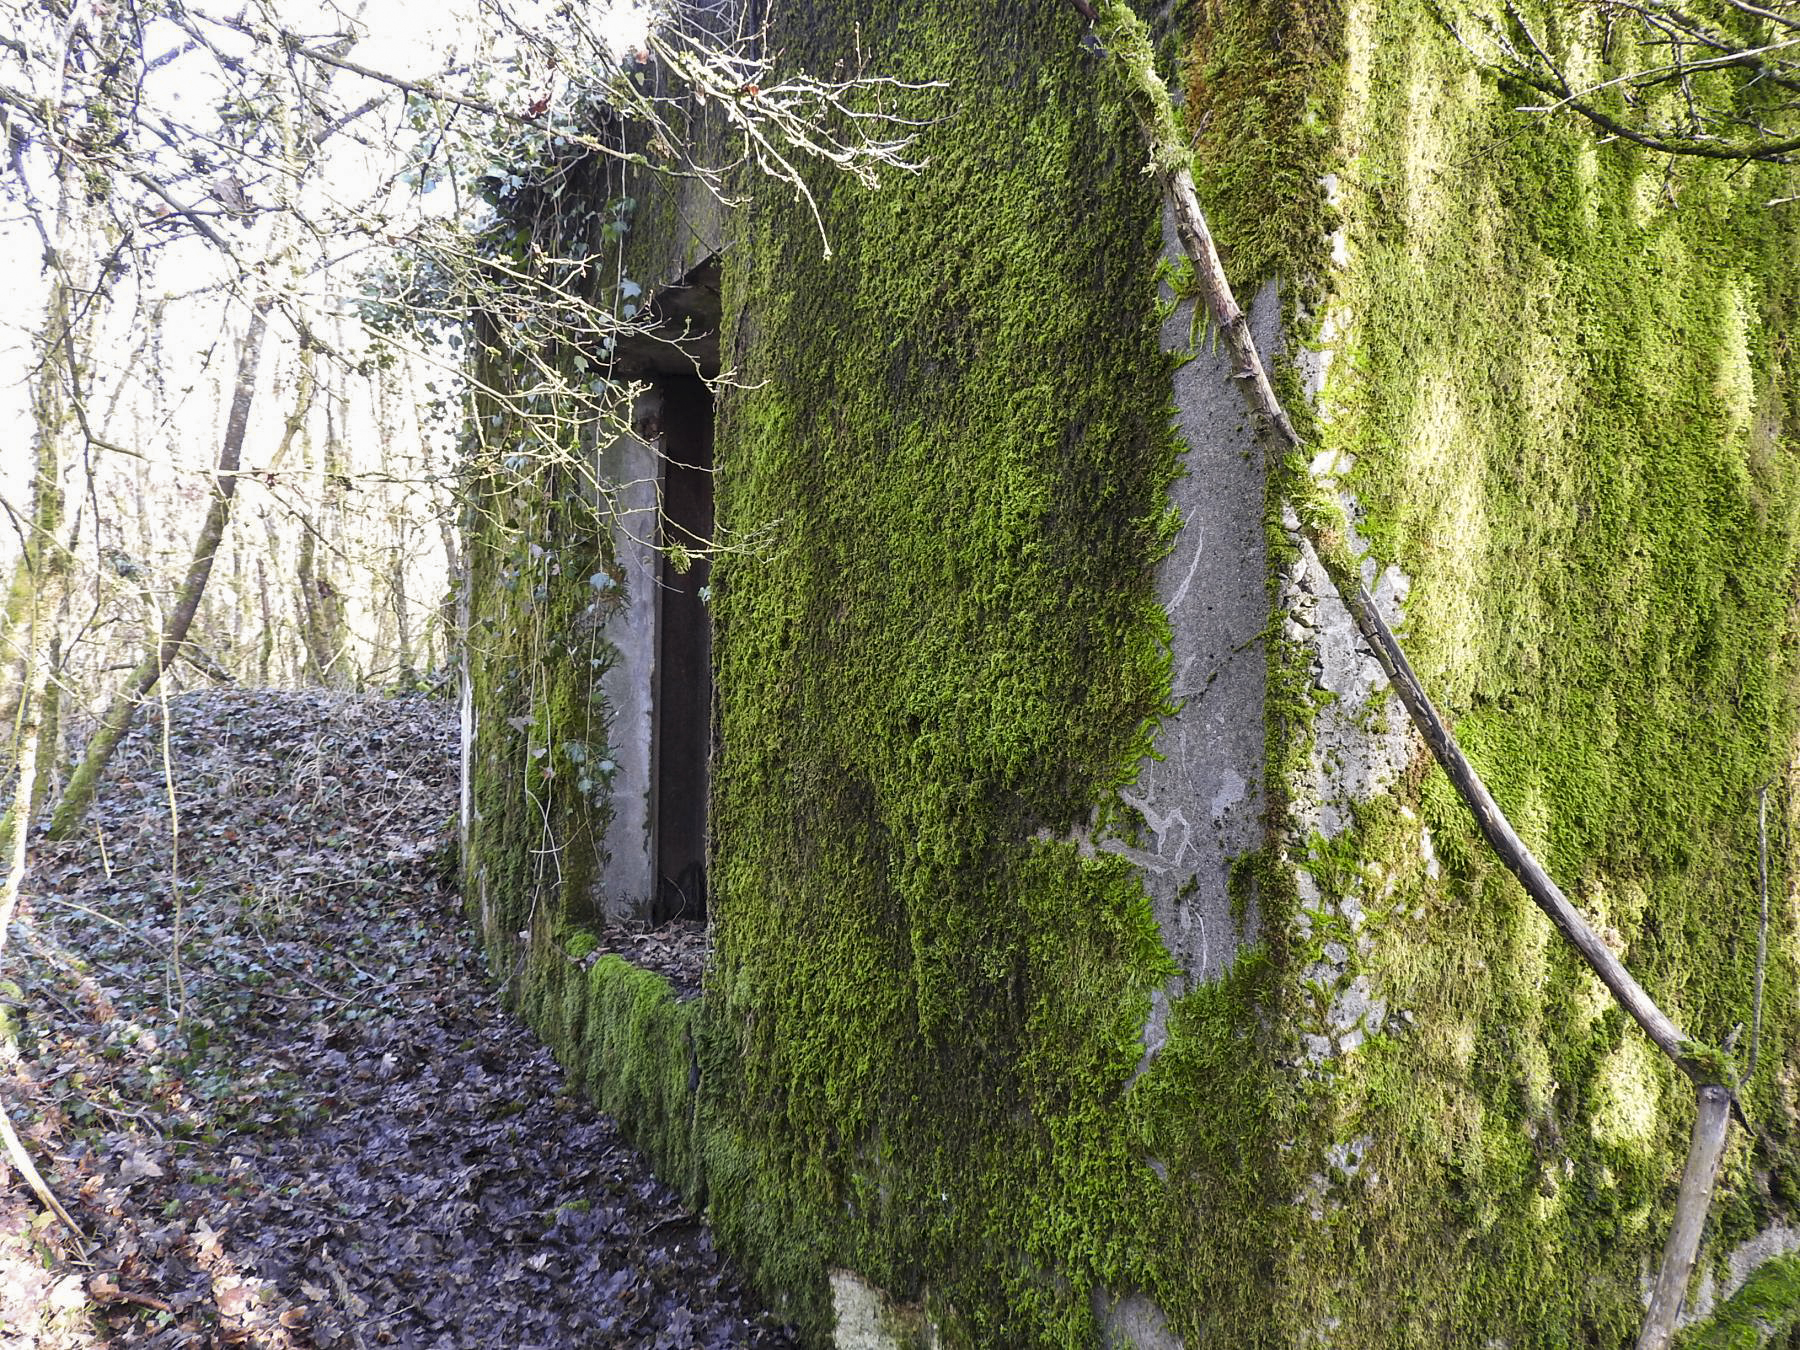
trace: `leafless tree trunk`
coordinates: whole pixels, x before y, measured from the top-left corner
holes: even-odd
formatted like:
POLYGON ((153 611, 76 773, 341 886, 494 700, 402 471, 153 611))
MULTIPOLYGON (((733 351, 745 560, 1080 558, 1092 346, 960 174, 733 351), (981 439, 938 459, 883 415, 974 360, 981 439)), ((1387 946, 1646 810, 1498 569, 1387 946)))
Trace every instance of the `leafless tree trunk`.
POLYGON ((301 531, 297 551, 295 604, 307 680, 322 685, 341 683, 340 661, 343 643, 343 608, 341 595, 320 553, 331 551, 328 531, 341 495, 339 483, 342 478, 331 411, 331 391, 327 388, 327 432, 321 461, 315 461, 311 438, 304 425, 317 391, 310 353, 303 353, 297 405, 285 428, 282 446, 272 463, 279 463, 297 436, 302 447, 303 473, 309 481, 317 473, 320 508, 316 513, 302 509, 296 512, 301 531))
POLYGON ((258 684, 265 687, 269 685, 275 635, 274 617, 270 601, 270 589, 264 555, 258 554, 255 560, 262 633, 258 651, 258 684))
MULTIPOLYGON (((60 650, 56 630, 67 573, 67 554, 60 536, 63 515, 62 446, 69 415, 59 354, 68 352, 67 326, 73 319, 64 277, 53 280, 46 335, 46 347, 33 397, 37 458, 29 526, 7 605, 5 638, 20 653, 20 668, 12 744, 13 788, 11 804, 0 820, 0 854, 7 870, 0 882, 0 950, 6 944, 27 870, 30 827, 36 805, 41 801, 41 723, 60 650)), ((87 1238, 44 1180, 7 1114, 0 1108, 0 1141, 9 1160, 36 1196, 67 1228, 85 1255, 87 1238)))
POLYGON ((267 316, 273 298, 265 295, 253 308, 237 366, 232 400, 211 491, 211 506, 197 538, 186 576, 153 644, 107 708, 52 817, 48 833, 52 839, 68 839, 78 830, 90 805, 99 780, 118 745, 134 721, 139 705, 182 651, 209 580, 213 563, 228 525, 255 388, 256 373, 267 328, 267 316))
POLYGON ((342 597, 319 559, 319 524, 309 518, 303 518, 296 576, 300 628, 306 656, 306 676, 314 683, 328 686, 342 682, 338 669, 342 646, 342 597))
POLYGON ((35 819, 44 807, 54 783, 62 733, 63 676, 63 650, 62 627, 67 611, 68 596, 65 588, 60 588, 58 611, 52 623, 46 656, 46 670, 36 732, 35 765, 28 807, 23 818, 28 820, 35 819))
POLYGON ((234 537, 232 551, 230 615, 229 622, 229 650, 234 653, 240 650, 243 641, 249 610, 244 552, 241 530, 234 537))
MULTIPOLYGON (((7 767, 14 783, 11 802, 0 821, 0 852, 7 856, 7 874, 0 886, 0 943, 3 947, 25 868, 25 847, 34 808, 42 799, 37 784, 41 719, 52 677, 54 632, 66 562, 61 534, 63 507, 61 441, 64 429, 60 376, 48 358, 33 402, 38 447, 29 526, 9 597, 6 638, 17 657, 7 767)), ((53 325, 67 309, 53 301, 53 325)))
MULTIPOLYGON (((74 373, 66 364, 74 348, 70 326, 75 322, 71 278, 54 260, 41 355, 30 398, 36 454, 28 518, 22 523, 21 551, 10 582, 0 635, 7 659, 7 707, 12 730, 0 763, 0 781, 12 777, 12 801, 0 819, 0 853, 9 861, 5 881, 0 884, 0 947, 4 942, 25 869, 25 846, 34 810, 43 798, 38 783, 40 729, 56 660, 56 628, 69 562, 64 532, 65 501, 63 482, 65 442, 72 420, 69 385, 74 373)), ((69 204, 78 188, 64 184, 58 227, 65 235, 71 226, 69 204)), ((48 229, 39 222, 48 249, 48 229)))
POLYGON ((410 629, 407 593, 407 562, 404 533, 396 520, 395 526, 396 540, 391 549, 391 604, 395 622, 396 664, 403 678, 410 678, 413 673, 413 643, 410 629))
POLYGON ((16 765, 11 803, 0 823, 0 846, 4 847, 7 874, 0 882, 0 949, 4 949, 26 873, 28 843, 34 802, 38 799, 37 776, 40 769, 40 713, 49 676, 48 647, 42 628, 53 621, 50 606, 35 606, 27 627, 24 695, 20 701, 15 744, 16 765))

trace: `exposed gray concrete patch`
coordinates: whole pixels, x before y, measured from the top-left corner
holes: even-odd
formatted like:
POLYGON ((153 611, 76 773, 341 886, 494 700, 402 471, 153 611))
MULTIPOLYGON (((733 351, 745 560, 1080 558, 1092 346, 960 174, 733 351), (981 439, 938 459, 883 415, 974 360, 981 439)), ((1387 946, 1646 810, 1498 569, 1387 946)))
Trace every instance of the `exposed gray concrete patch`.
POLYGON ((1135 1292, 1116 1298, 1103 1289, 1096 1289, 1093 1298, 1095 1317, 1100 1324, 1102 1345, 1108 1350, 1181 1350, 1185 1342, 1169 1328, 1166 1318, 1156 1304, 1144 1294, 1135 1292))
POLYGON ((835 1318, 833 1343, 837 1350, 927 1350, 940 1344, 935 1329, 919 1308, 896 1303, 881 1290, 852 1271, 840 1268, 829 1271, 835 1318))
POLYGON ((1296 1200, 1314 1222, 1321 1221, 1329 1214, 1345 1208, 1343 1197, 1347 1189, 1361 1179, 1361 1186, 1372 1187, 1380 1181, 1380 1175, 1372 1170, 1364 1171, 1364 1159, 1373 1142, 1371 1135, 1363 1134, 1350 1139, 1329 1145, 1324 1149, 1322 1169, 1311 1173, 1296 1200))
MULTIPOLYGON (((1158 757, 1141 760, 1136 784, 1118 794, 1143 822, 1135 840, 1080 827, 1070 836, 1086 855, 1100 850, 1125 857, 1140 868, 1164 944, 1182 971, 1155 995, 1143 1035, 1144 1053, 1132 1077, 1144 1072, 1165 1042, 1168 1001, 1193 985, 1222 975, 1260 926, 1252 896, 1241 927, 1232 914, 1230 875, 1234 860, 1263 846, 1266 838, 1264 815, 1266 654, 1262 642, 1270 617, 1264 516, 1266 500, 1265 455, 1226 350, 1204 343, 1194 352, 1196 298, 1174 305, 1163 326, 1164 349, 1192 356, 1173 377, 1177 430, 1186 447, 1181 473, 1169 491, 1182 522, 1170 553, 1158 564, 1154 584, 1169 616, 1175 712, 1163 720, 1154 739, 1158 757)), ((1265 355, 1272 356, 1279 343, 1281 305, 1272 284, 1258 294, 1251 309, 1252 328, 1265 355)), ((1165 257, 1181 258, 1171 220, 1164 214, 1165 257)))
MULTIPOLYGON (((1678 1324, 1686 1326, 1712 1316, 1718 1305, 1735 1295, 1758 1269, 1771 1260, 1800 1252, 1800 1227, 1777 1225, 1762 1231, 1735 1247, 1726 1258, 1727 1273, 1722 1287, 1715 1277, 1714 1268, 1710 1261, 1701 1261, 1702 1269, 1693 1294, 1682 1311, 1678 1324)), ((1654 1278, 1654 1266, 1647 1267, 1642 1282, 1642 1298, 1647 1307, 1654 1278)))
MULTIPOLYGON (((1300 906, 1296 916, 1296 933, 1303 945, 1312 946, 1318 954, 1302 968, 1301 979, 1313 995, 1296 1018, 1303 1058, 1317 1067, 1334 1058, 1358 1051, 1369 1036, 1380 1033, 1401 1034, 1412 1024, 1407 1011, 1391 1014, 1389 1000, 1380 994, 1364 963, 1374 949, 1362 887, 1372 878, 1359 878, 1338 894, 1326 895, 1311 872, 1302 867, 1295 872, 1300 906)), ((1381 896, 1392 890, 1390 879, 1381 896)))
POLYGON ((1424 860, 1426 877, 1435 881, 1440 876, 1441 868, 1435 849, 1429 827, 1421 824, 1420 831, 1420 845, 1421 855, 1424 860))
POLYGON ((1735 1295, 1760 1267, 1775 1258, 1800 1252, 1800 1227, 1778 1225, 1757 1234, 1734 1249, 1727 1258, 1728 1277, 1720 1295, 1721 1300, 1735 1295))
POLYGON ((616 767, 612 776, 612 815, 602 842, 605 858, 598 884, 597 906, 608 919, 629 919, 647 915, 655 897, 653 707, 658 597, 658 492, 660 467, 653 441, 658 432, 659 395, 653 390, 641 395, 636 417, 642 436, 623 437, 597 452, 597 478, 614 492, 613 541, 623 601, 611 607, 601 633, 616 655, 598 681, 610 712, 606 743, 616 767))
MULTIPOLYGON (((1143 761, 1135 786, 1120 795, 1144 820, 1143 838, 1134 843, 1103 837, 1094 846, 1128 857, 1141 867, 1165 944, 1184 971, 1169 993, 1221 975, 1256 928, 1257 917, 1249 913, 1242 934, 1233 919, 1229 883, 1232 861, 1263 845, 1265 654, 1260 640, 1269 620, 1264 522, 1266 461, 1226 350, 1204 343, 1173 377, 1178 432, 1187 449, 1170 495, 1183 521, 1171 550, 1157 567, 1156 587, 1170 618, 1175 713, 1163 721, 1155 742, 1160 758, 1143 761)), ((1263 350, 1272 356, 1279 341, 1280 301, 1269 285, 1252 305, 1252 326, 1263 350)), ((1177 304, 1162 326, 1165 349, 1187 354, 1195 332, 1195 299, 1177 304)), ((1181 256, 1171 225, 1165 219, 1165 253, 1172 260, 1181 256)), ((1147 1040, 1146 1062, 1158 1046, 1147 1040)))
MULTIPOLYGON (((1151 992, 1151 1008, 1139 1038, 1144 1051, 1126 1082, 1127 1087, 1134 1083, 1149 1067, 1155 1056, 1160 1053, 1168 1039, 1168 1016, 1170 1001, 1168 993, 1163 989, 1156 989, 1151 992)), ((1166 1171, 1158 1174, 1166 1177, 1166 1171)))
MULTIPOLYGON (((1280 598, 1285 612, 1284 632, 1310 650, 1314 683, 1326 695, 1315 715, 1310 780, 1295 785, 1292 822, 1303 838, 1315 831, 1329 840, 1350 824, 1350 807, 1383 791, 1397 779, 1413 752, 1413 732, 1403 709, 1394 698, 1379 665, 1363 643, 1347 608, 1337 595, 1312 547, 1301 539, 1300 556, 1284 578, 1280 598)), ((1385 620, 1398 628, 1410 579, 1391 565, 1374 575, 1374 561, 1365 560, 1371 592, 1385 620)))

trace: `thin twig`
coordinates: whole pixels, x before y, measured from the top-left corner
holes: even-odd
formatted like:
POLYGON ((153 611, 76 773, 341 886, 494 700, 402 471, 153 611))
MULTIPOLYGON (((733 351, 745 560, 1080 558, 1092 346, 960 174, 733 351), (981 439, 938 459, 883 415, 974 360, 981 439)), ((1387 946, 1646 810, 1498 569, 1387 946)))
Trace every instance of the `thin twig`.
POLYGON ((121 1303, 132 1304, 169 1314, 172 1306, 167 1302, 151 1295, 138 1293, 115 1287, 104 1295, 98 1294, 93 1295, 97 1303, 121 1303))
POLYGON ((51 1190, 32 1160, 14 1126, 9 1114, 0 1103, 0 1135, 4 1140, 7 1157, 45 1207, 62 1223, 72 1236, 82 1260, 88 1260, 93 1246, 84 1232, 51 1190))

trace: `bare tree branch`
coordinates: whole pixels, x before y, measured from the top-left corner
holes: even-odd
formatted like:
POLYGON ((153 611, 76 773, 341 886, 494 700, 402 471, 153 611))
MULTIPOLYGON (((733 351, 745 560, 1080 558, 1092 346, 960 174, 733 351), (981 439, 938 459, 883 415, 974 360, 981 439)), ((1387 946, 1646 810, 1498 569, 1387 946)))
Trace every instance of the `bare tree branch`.
POLYGON ((1741 31, 1727 31, 1674 4, 1649 4, 1634 0, 1584 0, 1574 11, 1598 16, 1605 26, 1607 50, 1616 51, 1614 19, 1628 16, 1640 31, 1638 50, 1666 52, 1668 58, 1632 64, 1606 78, 1577 87, 1551 49, 1512 0, 1503 5, 1504 23, 1480 12, 1461 23, 1448 7, 1452 0, 1430 0, 1440 22, 1481 67, 1550 97, 1550 104, 1522 105, 1520 111, 1545 115, 1571 111, 1602 132, 1659 153, 1731 162, 1792 163, 1800 149, 1800 136, 1771 130, 1754 111, 1769 102, 1765 90, 1800 93, 1800 14, 1791 0, 1764 7, 1737 0, 1723 0, 1730 10, 1745 17, 1741 31), (1656 90, 1672 86, 1681 98, 1679 115, 1659 103, 1656 90), (1773 24, 1779 32, 1772 36, 1758 26, 1773 24))

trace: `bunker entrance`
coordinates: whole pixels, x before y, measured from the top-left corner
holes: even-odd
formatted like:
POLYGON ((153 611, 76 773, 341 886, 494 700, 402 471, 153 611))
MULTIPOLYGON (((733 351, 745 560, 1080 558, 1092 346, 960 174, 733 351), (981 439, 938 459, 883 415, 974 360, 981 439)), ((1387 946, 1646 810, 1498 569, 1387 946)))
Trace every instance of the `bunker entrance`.
POLYGON ((656 382, 662 401, 662 511, 658 573, 658 627, 655 691, 654 842, 657 882, 651 917, 656 921, 705 918, 707 902, 706 857, 713 691, 709 599, 710 559, 707 552, 713 540, 713 399, 709 387, 697 376, 666 376, 656 382))
POLYGON ((611 715, 609 738, 618 768, 604 842, 606 865, 597 899, 609 917, 631 922, 705 919, 708 911, 708 819, 714 690, 708 585, 714 532, 714 397, 708 381, 719 369, 720 266, 708 257, 674 281, 651 291, 632 331, 619 336, 611 375, 640 385, 632 433, 600 449, 599 473, 618 488, 625 526, 615 540, 625 602, 606 622, 616 659, 599 677, 611 715))

